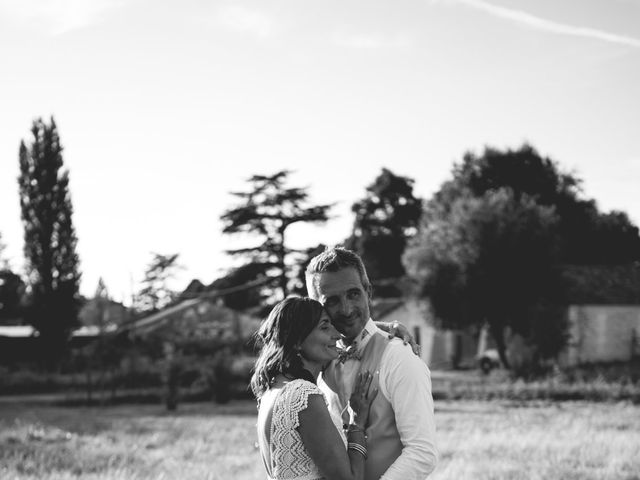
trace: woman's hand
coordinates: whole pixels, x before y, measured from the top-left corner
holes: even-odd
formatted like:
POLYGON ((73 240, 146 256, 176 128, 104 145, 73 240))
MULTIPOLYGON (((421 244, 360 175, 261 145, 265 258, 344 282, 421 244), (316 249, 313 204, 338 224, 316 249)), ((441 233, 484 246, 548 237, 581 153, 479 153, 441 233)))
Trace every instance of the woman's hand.
POLYGON ((396 321, 391 323, 381 322, 377 323, 377 326, 389 334, 389 339, 396 337, 402 339, 405 345, 409 344, 412 350, 415 355, 420 356, 421 351, 421 347, 417 344, 415 339, 406 326, 399 322, 396 321))
POLYGON ((378 392, 377 388, 370 392, 370 388, 373 377, 373 375, 367 371, 364 372, 359 372, 356 381, 354 389, 349 401, 350 407, 353 413, 352 423, 354 423, 363 429, 365 428, 368 419, 370 407, 378 392))

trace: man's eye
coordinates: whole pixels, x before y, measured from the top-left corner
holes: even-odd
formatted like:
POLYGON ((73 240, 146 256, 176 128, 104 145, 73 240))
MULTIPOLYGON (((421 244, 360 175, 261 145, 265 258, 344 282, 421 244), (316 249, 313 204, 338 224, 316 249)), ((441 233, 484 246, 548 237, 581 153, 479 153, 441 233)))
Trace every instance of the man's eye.
POLYGON ((325 305, 330 306, 335 306, 338 302, 336 298, 330 298, 325 301, 325 305))
POLYGON ((361 293, 359 290, 352 290, 354 291, 350 291, 348 295, 349 295, 350 298, 354 299, 359 297, 361 293))

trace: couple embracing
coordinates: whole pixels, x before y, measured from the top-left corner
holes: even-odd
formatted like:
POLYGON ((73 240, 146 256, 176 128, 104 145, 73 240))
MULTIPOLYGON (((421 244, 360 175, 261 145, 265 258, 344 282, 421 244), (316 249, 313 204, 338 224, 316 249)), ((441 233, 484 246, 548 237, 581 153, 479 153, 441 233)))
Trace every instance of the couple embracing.
POLYGON ((326 250, 311 261, 306 271, 306 283, 310 298, 290 297, 276 305, 258 332, 263 344, 250 385, 259 402, 258 426, 258 443, 268 478, 274 480, 424 480, 433 470, 437 460, 430 374, 424 362, 399 338, 391 338, 370 317, 371 286, 361 259, 353 251, 337 247, 326 250))

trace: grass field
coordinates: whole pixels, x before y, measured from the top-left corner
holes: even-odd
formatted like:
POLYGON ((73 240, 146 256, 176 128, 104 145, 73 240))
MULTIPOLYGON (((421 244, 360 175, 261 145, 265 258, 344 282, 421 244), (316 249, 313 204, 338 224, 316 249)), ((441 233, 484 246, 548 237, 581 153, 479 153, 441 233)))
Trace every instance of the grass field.
MULTIPOLYGON (((170 479, 254 480, 266 478, 255 444, 255 404, 249 400, 223 406, 211 404, 182 404, 176 413, 165 412, 161 406, 147 405, 82 408, 54 407, 4 401, 0 403, 0 479, 170 479)), ((640 480, 640 406, 629 403, 578 403, 437 401, 435 407, 441 462, 431 478, 435 480, 521 479, 640 480)))

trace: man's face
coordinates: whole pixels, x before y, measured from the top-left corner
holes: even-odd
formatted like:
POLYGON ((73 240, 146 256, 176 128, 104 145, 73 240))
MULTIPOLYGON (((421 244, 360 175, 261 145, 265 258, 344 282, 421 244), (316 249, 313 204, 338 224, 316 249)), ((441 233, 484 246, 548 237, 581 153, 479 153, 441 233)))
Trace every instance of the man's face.
POLYGON ((370 317, 369 298, 356 269, 349 267, 335 272, 325 272, 316 274, 317 298, 325 307, 329 314, 336 329, 349 341, 353 340, 362 330, 370 317))

